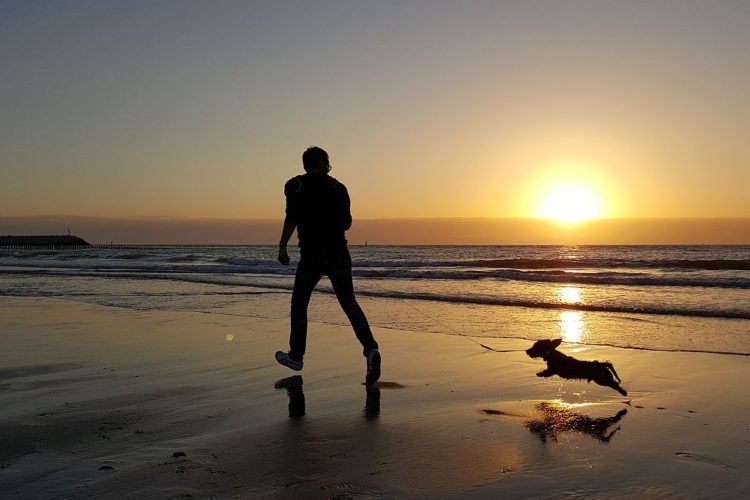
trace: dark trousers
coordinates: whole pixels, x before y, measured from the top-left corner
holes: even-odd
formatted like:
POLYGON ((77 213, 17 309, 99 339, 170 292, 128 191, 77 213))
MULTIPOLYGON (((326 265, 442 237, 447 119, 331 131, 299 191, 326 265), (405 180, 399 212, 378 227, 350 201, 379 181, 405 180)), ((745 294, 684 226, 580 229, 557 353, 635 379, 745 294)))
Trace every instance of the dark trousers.
POLYGON ((307 311, 312 292, 319 281, 325 274, 329 277, 336 296, 343 310, 347 316, 362 347, 365 356, 373 349, 377 349, 378 345, 373 337, 367 320, 354 295, 352 276, 352 265, 348 247, 329 250, 301 250, 301 257, 296 272, 291 302, 291 314, 290 357, 296 360, 302 360, 306 349, 307 327, 307 311))

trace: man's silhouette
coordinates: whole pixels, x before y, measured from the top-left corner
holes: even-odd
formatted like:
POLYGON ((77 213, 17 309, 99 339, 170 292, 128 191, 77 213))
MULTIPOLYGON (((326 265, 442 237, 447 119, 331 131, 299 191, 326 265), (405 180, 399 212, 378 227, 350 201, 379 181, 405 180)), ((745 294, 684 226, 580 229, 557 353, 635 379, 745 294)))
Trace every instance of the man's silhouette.
POLYGON ((377 343, 373 337, 367 320, 354 295, 352 277, 352 264, 344 232, 351 227, 350 199, 346 187, 328 174, 331 168, 327 152, 319 147, 310 147, 304 152, 302 157, 305 174, 290 179, 285 185, 286 215, 280 240, 278 258, 281 264, 288 265, 290 261, 286 245, 297 228, 301 258, 296 272, 291 302, 291 328, 289 352, 277 351, 275 357, 279 363, 296 371, 301 371, 306 348, 307 326, 307 308, 314 288, 324 274, 329 277, 337 298, 352 325, 357 338, 363 346, 363 353, 367 360, 366 385, 371 385, 379 379, 381 359, 377 343))

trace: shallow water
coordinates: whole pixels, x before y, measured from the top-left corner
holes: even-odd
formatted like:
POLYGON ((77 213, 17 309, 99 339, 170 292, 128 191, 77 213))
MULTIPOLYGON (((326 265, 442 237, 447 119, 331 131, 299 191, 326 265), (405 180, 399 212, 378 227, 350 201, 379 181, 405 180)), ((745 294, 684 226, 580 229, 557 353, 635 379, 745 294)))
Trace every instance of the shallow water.
MULTIPOLYGON (((352 247, 356 291, 373 326, 485 337, 562 338, 569 342, 648 349, 701 351, 750 354, 750 246, 512 246, 406 247, 352 247), (532 328, 517 328, 519 322, 532 328)), ((292 265, 287 268, 276 263, 274 246, 231 247, 217 246, 157 246, 127 251, 103 248, 63 252, 0 251, 0 296, 60 297, 104 305, 137 309, 216 311, 248 316, 285 317, 298 254, 294 251, 292 265), (271 312, 252 300, 260 293, 279 303, 271 312)), ((330 284, 324 278, 310 310, 311 320, 343 324, 347 322, 331 295, 330 284)))

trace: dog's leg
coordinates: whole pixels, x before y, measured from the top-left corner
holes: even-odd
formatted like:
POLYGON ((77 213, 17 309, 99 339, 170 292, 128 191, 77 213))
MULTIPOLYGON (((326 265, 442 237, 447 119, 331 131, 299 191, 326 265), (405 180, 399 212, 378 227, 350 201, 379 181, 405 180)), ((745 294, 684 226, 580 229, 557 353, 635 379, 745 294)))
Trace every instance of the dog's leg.
POLYGON ((542 371, 537 373, 536 375, 539 377, 550 377, 554 375, 554 373, 548 369, 546 369, 542 371))
POLYGON ((620 385, 613 381, 612 383, 608 384, 607 385, 612 388, 619 392, 622 396, 627 396, 627 393, 620 385))
MULTIPOLYGON (((613 375, 606 367, 601 367, 598 371, 593 377, 593 381, 599 385, 612 388, 619 392, 621 394, 625 396, 627 395, 627 392, 614 380, 613 375)), ((602 365, 606 365, 604 362, 602 365)))
POLYGON ((610 370, 618 382, 621 382, 621 380, 619 376, 617 374, 612 363, 610 362, 603 362, 602 364, 610 370))

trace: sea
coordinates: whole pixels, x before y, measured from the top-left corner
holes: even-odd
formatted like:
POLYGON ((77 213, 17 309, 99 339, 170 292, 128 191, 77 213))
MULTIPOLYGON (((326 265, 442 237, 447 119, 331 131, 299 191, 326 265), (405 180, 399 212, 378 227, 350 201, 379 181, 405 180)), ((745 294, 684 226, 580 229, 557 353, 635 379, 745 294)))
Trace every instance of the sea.
MULTIPOLYGON (((511 338, 529 339, 558 338, 575 344, 612 346, 631 349, 704 352, 750 356, 750 246, 351 246, 355 292, 373 327, 466 336, 474 339, 511 338)), ((143 246, 128 249, 105 247, 60 251, 0 250, 0 296, 66 299, 105 306, 146 311, 192 311, 274 319, 288 318, 290 296, 299 253, 290 247, 292 262, 288 267, 277 263, 275 246, 143 246)), ((338 306, 327 278, 322 278, 310 306, 310 321, 346 325, 348 321, 338 306)))

